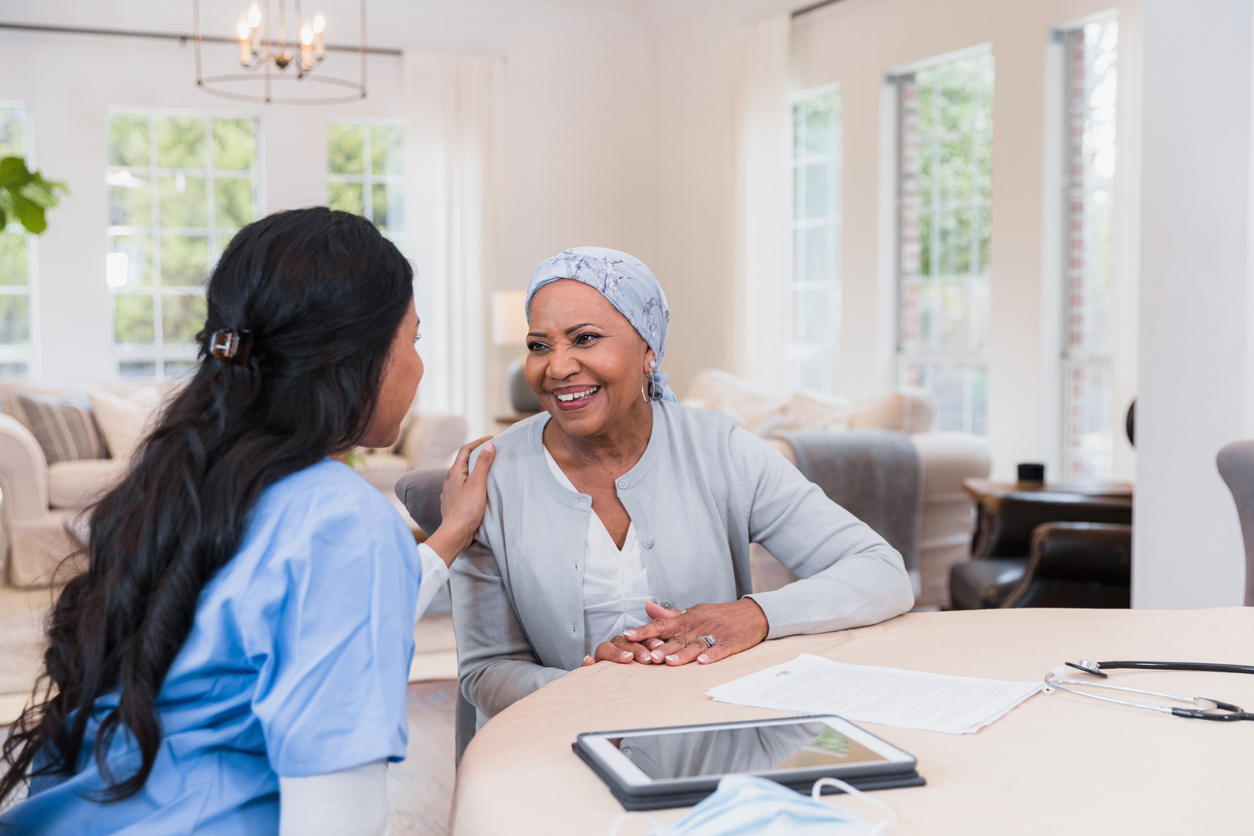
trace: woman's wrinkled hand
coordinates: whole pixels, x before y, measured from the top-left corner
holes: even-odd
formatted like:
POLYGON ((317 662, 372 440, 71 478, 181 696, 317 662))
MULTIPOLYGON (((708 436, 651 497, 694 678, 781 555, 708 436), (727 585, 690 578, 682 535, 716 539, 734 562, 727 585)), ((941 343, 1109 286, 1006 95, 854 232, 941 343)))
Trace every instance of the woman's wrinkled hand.
POLYGON ((441 494, 441 526, 427 538, 426 543, 450 566, 457 556, 469 546, 482 520, 486 504, 486 488, 488 473, 496 452, 494 444, 487 443, 493 436, 485 436, 462 446, 444 482, 441 494), (468 468, 471 452, 483 444, 473 472, 468 468))
POLYGON ((598 647, 598 661, 601 657, 601 648, 612 643, 617 654, 629 649, 636 661, 645 661, 634 648, 644 650, 649 663, 676 666, 695 661, 701 664, 712 663, 755 646, 765 639, 769 631, 769 623, 763 611, 752 598, 744 598, 732 603, 695 605, 683 611, 667 609, 651 602, 646 605, 646 612, 652 620, 598 647), (700 636, 714 637, 714 645, 708 647, 700 636))

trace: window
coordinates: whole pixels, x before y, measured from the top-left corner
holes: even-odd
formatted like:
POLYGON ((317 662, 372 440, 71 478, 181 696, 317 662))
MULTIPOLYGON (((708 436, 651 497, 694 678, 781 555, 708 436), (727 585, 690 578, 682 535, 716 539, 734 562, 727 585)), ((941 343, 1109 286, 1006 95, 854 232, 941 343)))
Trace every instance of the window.
POLYGON ((108 170, 109 213, 106 276, 113 302, 114 339, 121 375, 164 378, 175 376, 194 366, 197 350, 195 338, 206 320, 205 284, 209 271, 235 232, 258 215, 257 126, 254 118, 151 113, 117 112, 108 117, 108 170))
POLYGON ((905 385, 929 388, 937 401, 937 429, 985 434, 987 407, 987 348, 990 272, 993 59, 990 53, 969 54, 893 79, 898 92, 899 380, 905 385))
POLYGON ((840 247, 841 243, 841 101, 838 91, 829 88, 804 94, 793 103, 793 207, 792 212, 793 272, 790 290, 792 329, 789 356, 793 388, 836 394, 838 385, 841 303, 840 247))
POLYGON ((328 204, 331 208, 361 215, 372 221, 383 234, 404 250, 403 186, 404 180, 402 162, 403 128, 398 124, 338 122, 329 125, 327 137, 328 179, 328 204))
MULTIPOLYGON (((33 360, 32 345, 32 327, 34 319, 34 291, 35 283, 36 236, 27 232, 15 219, 9 217, 7 227, 0 230, 0 377, 24 376, 30 372, 33 360)), ((0 103, 0 158, 15 156, 26 158, 28 168, 33 169, 28 113, 24 105, 0 103)))
POLYGON ((1109 17, 1060 34, 1064 49, 1064 97, 1066 113, 1063 169, 1065 230, 1062 366, 1063 439, 1062 468, 1068 479, 1111 479, 1114 435, 1112 361, 1113 345, 1113 234, 1113 186, 1116 163, 1116 64, 1118 35, 1117 20, 1109 17))

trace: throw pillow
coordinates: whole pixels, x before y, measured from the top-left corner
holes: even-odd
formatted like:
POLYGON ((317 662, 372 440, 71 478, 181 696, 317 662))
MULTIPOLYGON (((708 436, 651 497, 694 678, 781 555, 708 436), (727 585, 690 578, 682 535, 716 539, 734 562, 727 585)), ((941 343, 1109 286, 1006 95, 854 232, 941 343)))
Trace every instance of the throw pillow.
POLYGON ((16 398, 26 424, 44 452, 48 464, 84 459, 106 458, 107 454, 104 443, 93 419, 90 404, 81 392, 75 392, 59 399, 18 392, 16 398))
POLYGON ((147 433, 161 403, 161 395, 158 389, 150 386, 141 388, 123 397, 102 389, 92 389, 89 393, 97 422, 111 458, 129 460, 147 433))

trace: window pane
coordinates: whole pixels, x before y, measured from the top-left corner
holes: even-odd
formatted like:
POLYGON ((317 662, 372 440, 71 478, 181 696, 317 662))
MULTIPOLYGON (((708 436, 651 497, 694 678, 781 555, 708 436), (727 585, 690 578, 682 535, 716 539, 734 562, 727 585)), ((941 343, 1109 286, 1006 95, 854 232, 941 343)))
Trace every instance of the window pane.
POLYGON ((402 212, 401 189, 396 186, 376 183, 373 187, 373 221, 379 229, 396 231, 403 230, 404 222, 402 212))
POLYGON ((120 114, 109 118, 109 165, 135 167, 148 167, 150 163, 150 116, 136 114, 120 114))
POLYGON ((158 166, 166 168, 185 168, 202 169, 206 167, 205 141, 206 123, 205 118, 173 116, 157 116, 155 119, 158 166))
POLYGON ((203 236, 164 235, 161 239, 161 284, 168 286, 189 286, 205 284, 208 268, 208 238, 203 236))
POLYGON ((156 376, 156 363, 151 361, 121 361, 119 364, 119 371, 121 377, 128 378, 152 378, 156 376))
POLYGON ((973 199, 973 143, 971 135, 962 135, 940 141, 941 200, 946 203, 969 202, 973 199))
POLYGON ((391 176, 399 176, 403 174, 402 160, 403 150, 403 129, 398 126, 372 126, 371 134, 372 173, 374 177, 391 176))
POLYGON ((214 156, 213 160, 214 168, 220 171, 251 171, 256 157, 256 140, 253 121, 249 119, 229 119, 215 118, 213 122, 214 156))
POLYGON ((18 295, 0 295, 0 345, 29 344, 29 299, 26 294, 18 295))
POLYGON ((1090 364, 1064 368, 1065 436, 1068 445, 1064 451, 1064 467, 1066 478, 1077 480, 1109 479, 1111 474, 1113 438, 1110 369, 1104 364, 1090 364))
POLYGON ((940 251, 939 276, 949 276, 965 274, 970 273, 971 263, 971 226, 970 210, 961 210, 942 212, 939 219, 939 241, 940 251))
POLYGON ((988 202, 991 198, 992 148, 991 136, 984 134, 976 137, 974 141, 974 158, 976 169, 974 177, 975 199, 988 202))
POLYGON ((328 171, 335 174, 364 174, 364 151, 365 131, 364 126, 333 124, 329 126, 327 135, 328 171))
POLYGON ((202 228, 207 226, 207 190, 205 178, 187 176, 180 174, 173 176, 162 176, 158 178, 159 222, 162 227, 202 228))
POLYGON ((328 182, 328 206, 333 209, 344 211, 359 215, 364 214, 363 197, 363 188, 360 184, 350 183, 328 182))
POLYGON ((179 360, 181 361, 166 360, 163 364, 165 378, 191 376, 200 364, 196 361, 179 360))
POLYGON ((828 95, 814 97, 807 99, 804 106, 806 127, 806 136, 805 153, 812 155, 828 155, 832 153, 832 142, 834 133, 839 129, 837 120, 840 103, 838 96, 828 95))
POLYGON ((902 382, 930 389, 937 399, 940 428, 983 433, 987 398, 984 365, 988 325, 988 279, 991 249, 991 168, 993 61, 988 53, 945 62, 897 79, 900 130, 898 215, 900 247, 899 262, 899 345, 902 382))
POLYGON ((229 178, 217 178, 214 184, 216 211, 215 223, 216 227, 228 227, 237 228, 247 224, 253 220, 252 180, 229 178))
POLYGON ((10 379, 24 377, 28 375, 28 365, 25 363, 4 363, 0 365, 0 379, 10 379))
POLYGON ((130 175, 124 185, 109 185, 110 214, 109 219, 110 225, 148 227, 153 223, 151 211, 151 194, 149 180, 145 177, 130 175))
POLYGON ((154 310, 153 297, 146 295, 116 295, 114 299, 114 314, 115 342, 121 344, 151 344, 154 339, 154 310))
POLYGON ((932 232, 932 217, 930 213, 925 213, 918 218, 918 242, 919 250, 918 275, 934 275, 932 252, 933 237, 932 232))
POLYGON ((800 279, 808 283, 820 283, 828 280, 830 263, 829 258, 829 241, 833 233, 828 226, 809 228, 805 230, 804 271, 800 279))
POLYGON ((118 273, 108 277, 112 287, 134 287, 152 284, 152 238, 146 235, 113 235, 111 252, 124 254, 126 258, 126 269, 124 273, 117 267, 118 273), (111 284, 125 276, 125 281, 117 284, 111 284))
POLYGON ((175 344, 191 344, 195 342, 196 335, 204 326, 207 314, 206 298, 203 294, 189 295, 179 295, 165 294, 162 298, 163 337, 166 343, 175 344))
POLYGON ((17 108, 0 108, 0 158, 8 156, 25 156, 24 121, 22 117, 22 111, 17 108))
POLYGON ((840 97, 835 91, 807 96, 793 105, 793 133, 794 204, 791 209, 793 234, 793 274, 790 281, 791 299, 790 379, 793 386, 829 394, 837 394, 840 325, 839 266, 841 150, 840 97))
POLYGON ((814 164, 805 167, 805 194, 806 204, 804 217, 811 218, 820 218, 828 215, 829 183, 829 169, 827 165, 821 164, 814 164))
POLYGON ((26 285, 28 281, 27 241, 25 233, 9 231, 0 233, 0 285, 26 285))

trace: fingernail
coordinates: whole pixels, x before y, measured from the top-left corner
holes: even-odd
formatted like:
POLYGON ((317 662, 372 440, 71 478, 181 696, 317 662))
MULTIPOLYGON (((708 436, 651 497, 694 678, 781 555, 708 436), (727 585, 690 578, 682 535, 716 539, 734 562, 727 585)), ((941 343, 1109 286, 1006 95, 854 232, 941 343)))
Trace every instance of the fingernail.
POLYGON ((673 654, 664 658, 669 662, 677 662, 678 659, 677 654, 673 654))
POLYGON ((626 631, 624 635, 627 637, 633 637, 636 635, 636 631, 633 629, 634 630, 630 630, 626 631))
POLYGON ((625 651, 620 654, 620 659, 625 660, 632 658, 632 653, 628 651, 625 651))
POLYGON ((484 451, 490 453, 495 453, 495 447, 493 443, 489 443, 484 446, 484 451))
POLYGON ((703 654, 698 657, 697 661, 700 663, 708 663, 709 659, 708 655, 703 654))
POLYGON ((593 657, 586 655, 584 659, 584 662, 591 661, 593 657))
POLYGON ((649 644, 650 648, 655 649, 663 644, 662 640, 655 639, 649 644))
POLYGON ((656 650, 652 654, 653 658, 660 661, 663 657, 662 651, 656 650))

